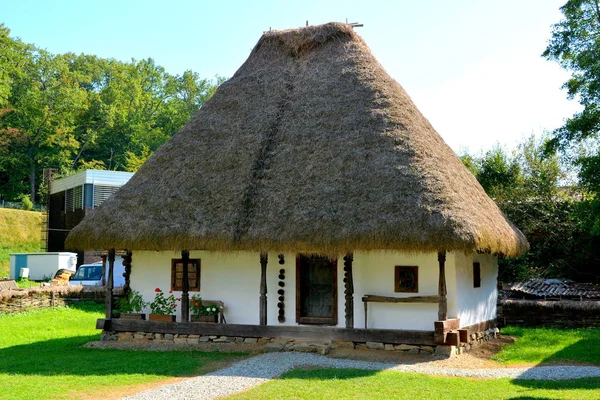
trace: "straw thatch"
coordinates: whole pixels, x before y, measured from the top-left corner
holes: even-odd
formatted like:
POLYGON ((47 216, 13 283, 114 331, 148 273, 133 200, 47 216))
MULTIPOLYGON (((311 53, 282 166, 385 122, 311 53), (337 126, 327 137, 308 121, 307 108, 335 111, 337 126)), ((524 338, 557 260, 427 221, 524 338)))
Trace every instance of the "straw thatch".
POLYGON ((213 250, 321 251, 331 253, 353 250, 392 249, 412 251, 479 250, 518 256, 529 248, 525 237, 506 218, 418 110, 403 89, 381 67, 360 37, 346 24, 332 23, 320 26, 265 33, 240 69, 230 78, 180 132, 159 149, 122 188, 69 234, 67 247, 83 249, 116 248, 156 250, 206 249, 213 250))

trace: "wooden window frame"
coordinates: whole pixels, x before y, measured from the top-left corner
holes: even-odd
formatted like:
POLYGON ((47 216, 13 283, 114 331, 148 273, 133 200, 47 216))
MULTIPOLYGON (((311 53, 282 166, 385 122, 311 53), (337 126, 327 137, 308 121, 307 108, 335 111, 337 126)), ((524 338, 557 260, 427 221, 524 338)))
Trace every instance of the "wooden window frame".
POLYGON ((394 292, 399 293, 418 293, 419 289, 418 280, 419 280, 418 275, 419 275, 418 266, 395 266, 394 281, 394 292), (409 288, 399 286, 401 282, 400 276, 402 270, 413 271, 415 277, 413 286, 409 288))
POLYGON ((301 324, 329 325, 336 326, 338 322, 338 296, 337 273, 338 266, 337 259, 330 259, 332 266, 332 292, 333 290, 332 318, 320 317, 307 317, 301 316, 301 275, 300 256, 305 254, 297 254, 296 259, 296 323, 301 324))
POLYGON ((477 288, 481 287, 481 266, 480 262, 473 262, 473 288, 477 288))
MULTIPOLYGON (((196 281, 197 285, 193 287, 190 280, 189 291, 199 292, 201 284, 201 259, 188 259, 188 278, 189 280, 189 275, 194 273, 193 268, 195 265, 197 269, 197 277, 196 281)), ((182 291, 182 286, 176 286, 176 264, 183 264, 183 259, 171 259, 171 291, 182 291)))

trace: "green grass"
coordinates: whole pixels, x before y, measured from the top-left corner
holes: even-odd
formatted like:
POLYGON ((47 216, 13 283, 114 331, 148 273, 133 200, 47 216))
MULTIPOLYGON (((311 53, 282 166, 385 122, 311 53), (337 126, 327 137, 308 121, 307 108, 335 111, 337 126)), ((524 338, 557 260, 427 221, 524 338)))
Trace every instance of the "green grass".
POLYGON ((0 389, 0 399, 55 399, 93 397, 103 398, 137 385, 164 380, 168 378, 195 375, 210 368, 210 363, 226 362, 242 355, 213 352, 181 351, 159 352, 107 350, 83 348, 82 344, 99 338, 99 332, 95 328, 95 319, 102 318, 102 305, 86 305, 76 308, 42 309, 20 314, 0 314, 0 389))
POLYGON ((40 250, 41 233, 41 213, 37 212, 0 208, 0 277, 9 276, 9 254, 24 252, 32 252, 40 250))
POLYGON ((502 333, 516 338, 515 343, 507 346, 495 356, 494 360, 505 364, 556 363, 584 363, 600 365, 600 328, 563 329, 541 328, 507 327, 502 329, 502 333))
POLYGON ((226 398, 229 399, 258 399, 262 400, 273 399, 405 399, 413 400, 420 399, 455 399, 460 400, 507 399, 575 399, 580 400, 600 398, 600 378, 552 382, 500 379, 487 380, 428 376, 422 374, 387 371, 377 371, 317 369, 299 369, 286 373, 282 377, 243 393, 226 398))
POLYGON ((40 285, 40 283, 33 281, 32 281, 27 278, 20 278, 16 280, 16 284, 17 284, 19 288, 25 289, 33 287, 39 287, 40 285))

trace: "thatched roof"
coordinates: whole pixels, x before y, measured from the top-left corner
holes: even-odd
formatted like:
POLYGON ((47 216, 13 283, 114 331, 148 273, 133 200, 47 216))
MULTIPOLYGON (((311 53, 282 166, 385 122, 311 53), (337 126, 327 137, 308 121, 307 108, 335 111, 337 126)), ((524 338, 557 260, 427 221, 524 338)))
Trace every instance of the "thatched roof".
POLYGON ((353 250, 395 249, 412 251, 479 250, 518 256, 529 248, 523 234, 510 223, 419 111, 404 90, 383 70, 361 38, 347 24, 331 23, 326 25, 265 33, 242 66, 174 137, 161 147, 118 192, 79 224, 67 238, 67 247, 82 249, 116 248, 156 250, 204 249, 226 251, 242 250, 343 252, 353 250))

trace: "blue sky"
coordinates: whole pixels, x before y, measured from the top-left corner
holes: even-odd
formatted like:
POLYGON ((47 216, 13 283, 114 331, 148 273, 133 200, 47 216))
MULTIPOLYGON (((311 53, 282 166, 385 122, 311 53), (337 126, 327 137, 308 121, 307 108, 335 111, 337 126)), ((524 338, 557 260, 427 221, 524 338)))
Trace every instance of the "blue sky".
POLYGON ((550 36, 550 25, 562 18, 558 8, 567 0, 516 0, 490 1, 481 0, 313 1, 292 2, 274 1, 144 1, 122 0, 84 1, 0 0, 0 21, 11 29, 11 35, 55 53, 71 52, 92 54, 124 60, 152 57, 170 73, 177 74, 190 69, 209 79, 217 74, 229 78, 244 61, 264 30, 291 28, 334 21, 362 22, 365 26, 357 29, 387 72, 404 87, 420 109, 450 146, 459 153, 465 148, 476 153, 498 143, 510 149, 524 137, 559 127, 565 119, 578 110, 576 102, 567 100, 560 86, 569 76, 557 66, 540 57, 550 36))

